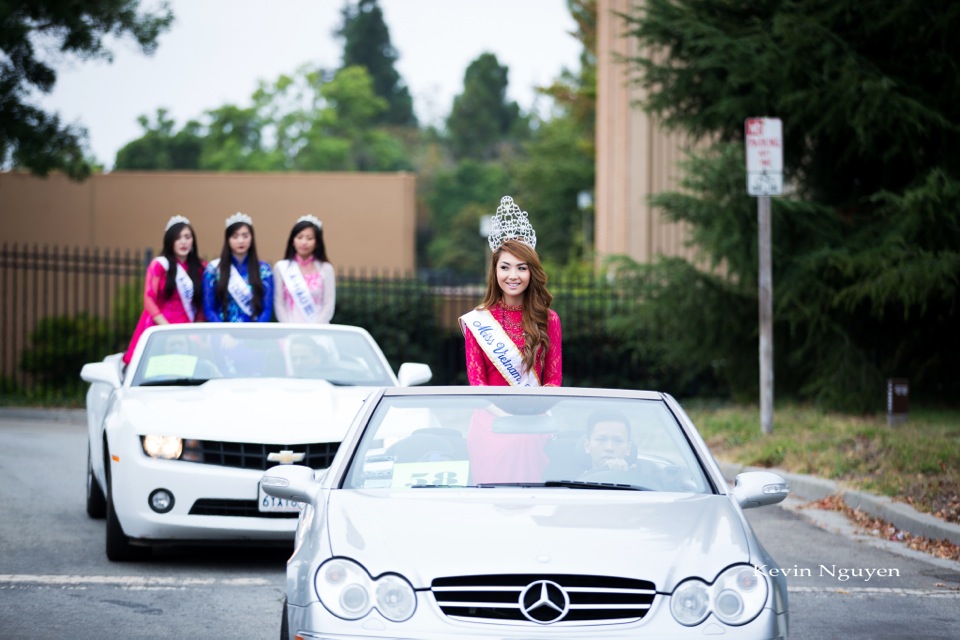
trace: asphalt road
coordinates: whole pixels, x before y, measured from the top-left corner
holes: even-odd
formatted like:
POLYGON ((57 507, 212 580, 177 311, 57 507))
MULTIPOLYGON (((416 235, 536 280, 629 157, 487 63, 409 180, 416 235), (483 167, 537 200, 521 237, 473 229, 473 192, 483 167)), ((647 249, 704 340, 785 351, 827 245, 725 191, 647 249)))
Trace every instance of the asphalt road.
MULTIPOLYGON (((211 548, 171 548, 158 550, 149 562, 111 564, 104 555, 104 522, 89 519, 84 511, 85 425, 75 417, 57 420, 0 416, 0 638, 186 638, 211 636, 258 639, 278 637, 284 585, 284 564, 289 549, 211 548)), ((842 639, 960 638, 960 563, 939 561, 894 544, 855 536, 835 514, 809 513, 792 500, 787 508, 771 507, 747 511, 760 539, 789 574, 792 638, 842 639), (822 521, 819 527, 810 521, 811 515, 822 521)))

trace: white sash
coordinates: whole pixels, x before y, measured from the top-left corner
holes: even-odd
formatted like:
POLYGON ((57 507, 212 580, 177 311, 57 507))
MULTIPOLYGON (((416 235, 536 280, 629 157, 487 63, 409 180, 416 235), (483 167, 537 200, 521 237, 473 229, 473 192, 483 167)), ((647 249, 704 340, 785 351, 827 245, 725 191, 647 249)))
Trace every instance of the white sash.
POLYGON ((306 281, 297 263, 289 260, 282 260, 277 263, 285 285, 301 314, 308 322, 315 322, 320 310, 314 301, 306 281))
MULTIPOLYGON (((251 304, 253 295, 250 285, 244 280, 235 266, 231 264, 231 270, 227 288, 231 296, 243 312, 248 316, 253 316, 251 304)), ((219 257, 210 263, 214 269, 218 269, 220 261, 219 257)), ((259 264, 253 266, 259 269, 259 264)))
POLYGON ((509 384, 513 386, 536 387, 540 385, 535 373, 527 371, 522 359, 522 354, 511 339, 488 310, 480 310, 476 309, 460 317, 461 326, 472 333, 487 356, 509 384))
MULTIPOLYGON (((191 322, 194 322, 195 316, 195 310, 193 304, 193 297, 194 289, 193 282, 190 278, 185 269, 178 262, 175 278, 175 283, 184 309, 191 322)), ((160 256, 155 259, 167 272, 170 268, 168 259, 164 256, 160 256)))

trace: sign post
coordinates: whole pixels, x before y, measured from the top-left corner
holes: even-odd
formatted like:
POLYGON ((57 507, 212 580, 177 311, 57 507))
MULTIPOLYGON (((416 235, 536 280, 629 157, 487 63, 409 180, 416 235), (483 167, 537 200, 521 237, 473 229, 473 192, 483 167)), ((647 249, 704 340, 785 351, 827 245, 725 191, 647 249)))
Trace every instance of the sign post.
POLYGON ((774 389, 773 344, 771 218, 770 196, 783 194, 782 122, 776 118, 747 118, 745 122, 747 193, 758 198, 759 319, 760 407, 761 430, 765 434, 771 434, 773 429, 773 393, 774 389))

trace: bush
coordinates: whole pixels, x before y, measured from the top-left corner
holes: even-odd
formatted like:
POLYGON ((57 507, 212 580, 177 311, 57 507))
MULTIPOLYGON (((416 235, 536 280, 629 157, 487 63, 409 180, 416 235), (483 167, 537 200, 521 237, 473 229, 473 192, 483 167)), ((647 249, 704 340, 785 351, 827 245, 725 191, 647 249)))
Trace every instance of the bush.
POLYGON ((65 316, 50 317, 40 320, 29 337, 29 346, 22 351, 20 359, 20 368, 23 372, 33 375, 42 385, 61 389, 67 387, 78 386, 80 382, 79 373, 84 364, 102 359, 112 349, 113 337, 104 320, 85 314, 81 314, 73 317, 65 316))

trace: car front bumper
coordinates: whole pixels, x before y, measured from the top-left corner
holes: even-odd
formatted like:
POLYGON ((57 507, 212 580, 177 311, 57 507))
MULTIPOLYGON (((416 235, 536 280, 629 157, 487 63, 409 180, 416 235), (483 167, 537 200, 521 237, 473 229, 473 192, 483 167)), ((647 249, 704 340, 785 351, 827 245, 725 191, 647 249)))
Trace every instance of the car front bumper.
POLYGON ((287 517, 261 516, 256 510, 258 486, 263 471, 174 460, 152 459, 136 448, 130 447, 111 458, 111 485, 115 511, 125 534, 135 541, 293 541, 297 518, 295 514, 287 517), (158 513, 149 507, 149 497, 157 489, 167 490, 174 498, 173 506, 167 513, 158 513), (228 513, 243 510, 253 515, 197 515, 197 511, 228 513), (215 506, 212 510, 199 508, 203 504, 215 506), (216 505, 230 507, 217 509, 216 505))
POLYGON ((316 601, 306 606, 288 605, 290 636, 311 640, 355 640, 359 638, 378 638, 384 640, 448 640, 452 638, 470 638, 490 640, 525 640, 564 639, 657 640, 719 637, 741 640, 771 640, 787 638, 788 612, 777 614, 770 608, 764 608, 755 620, 741 626, 731 626, 720 623, 712 616, 698 626, 686 627, 676 622, 669 611, 669 596, 660 596, 648 614, 639 622, 611 624, 547 625, 527 625, 468 622, 446 618, 434 604, 430 595, 419 591, 417 610, 409 620, 399 623, 388 621, 375 611, 361 620, 349 621, 335 617, 320 603, 316 601))

